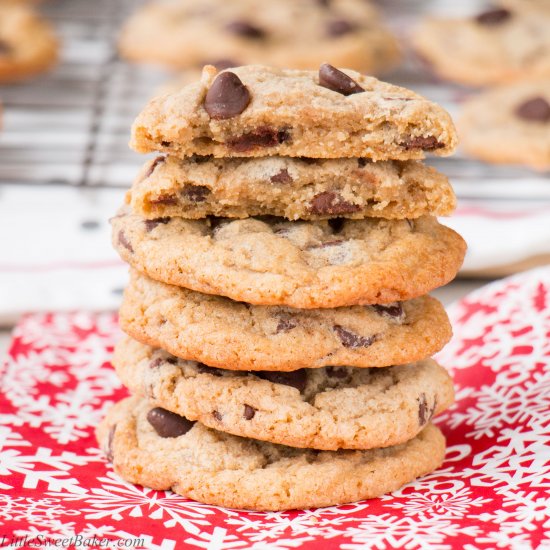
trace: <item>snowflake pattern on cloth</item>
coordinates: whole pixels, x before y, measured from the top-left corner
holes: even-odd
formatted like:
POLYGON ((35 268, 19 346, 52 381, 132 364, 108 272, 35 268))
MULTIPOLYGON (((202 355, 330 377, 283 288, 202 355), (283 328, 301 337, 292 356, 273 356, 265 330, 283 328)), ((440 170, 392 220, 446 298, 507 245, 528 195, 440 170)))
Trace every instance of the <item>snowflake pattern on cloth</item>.
POLYGON ((449 309, 456 336, 437 359, 454 374, 458 402, 436 421, 447 437, 448 449, 445 463, 437 472, 379 499, 323 509, 269 513, 244 512, 204 505, 169 492, 155 491, 120 480, 97 448, 93 433, 94 427, 110 405, 126 395, 108 360, 119 334, 114 314, 35 314, 24 317, 14 332, 12 345, 2 373, 0 400, 0 535, 57 539, 77 536, 103 538, 115 541, 140 538, 147 549, 171 550, 182 547, 213 550, 232 549, 330 549, 354 550, 394 548, 443 550, 456 548, 537 550, 550 548, 550 496, 550 268, 543 268, 495 283, 475 292, 449 309))

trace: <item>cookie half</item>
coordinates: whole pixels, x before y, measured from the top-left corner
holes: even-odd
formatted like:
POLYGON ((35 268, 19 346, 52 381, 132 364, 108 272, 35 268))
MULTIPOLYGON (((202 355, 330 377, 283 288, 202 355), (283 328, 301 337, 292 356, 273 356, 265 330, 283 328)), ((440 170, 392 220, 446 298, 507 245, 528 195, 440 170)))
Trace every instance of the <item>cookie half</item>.
POLYGON ((377 497, 396 490, 405 484, 433 471, 443 462, 445 451, 445 440, 439 429, 429 424, 413 439, 402 445, 365 451, 317 451, 292 448, 240 437, 213 430, 136 398, 128 398, 114 405, 96 431, 99 444, 113 464, 115 471, 127 481, 160 490, 169 490, 207 504, 254 510, 282 510, 328 506, 377 497))
POLYGON ((298 370, 289 373, 268 371, 241 372, 212 368, 199 363, 179 359, 162 350, 153 348, 126 337, 116 345, 113 361, 118 376, 132 394, 148 398, 151 403, 215 429, 241 436, 296 447, 328 450, 347 449, 366 449, 391 446, 410 440, 420 432, 431 418, 447 409, 453 403, 453 388, 451 379, 445 370, 431 359, 407 365, 368 369, 337 367, 298 370))
POLYGON ((416 161, 383 161, 374 163, 365 159, 301 159, 286 157, 273 157, 242 159, 219 159, 195 156, 182 159, 161 156, 145 164, 126 197, 134 212, 146 218, 171 217, 179 216, 190 219, 204 218, 211 215, 221 217, 244 218, 251 216, 272 215, 294 220, 301 219, 326 219, 338 216, 357 219, 372 217, 391 219, 417 218, 424 215, 449 216, 455 208, 456 200, 448 179, 434 169, 416 161))
POLYGON ((508 164, 512 163, 523 164, 539 170, 550 170, 550 78, 504 86, 479 94, 465 104, 460 122, 463 149, 471 156, 488 162, 508 164))
POLYGON ((57 62, 59 45, 53 29, 48 22, 39 16, 29 7, 12 2, 0 4, 0 83, 18 82, 48 69, 57 62))
POLYGON ((124 57, 132 61, 158 63, 173 68, 184 69, 220 60, 231 60, 232 65, 263 62, 277 66, 311 69, 326 61, 339 65, 369 72, 378 72, 390 69, 400 57, 396 39, 384 26, 373 6, 365 0, 333 0, 329 1, 303 0, 283 0, 262 3, 260 10, 256 0, 174 0, 150 2, 135 13, 124 26, 119 41, 119 50, 124 57))
POLYGON ((527 10, 514 11, 503 8, 495 8, 470 18, 427 18, 413 33, 413 44, 422 57, 438 75, 448 80, 476 86, 483 85, 491 85, 550 75, 550 12, 527 10))
POLYGON ((442 155, 453 153, 457 140, 451 117, 443 108, 411 91, 350 70, 340 70, 326 64, 316 71, 285 70, 258 65, 242 66, 218 73, 212 65, 204 68, 201 81, 187 86, 177 93, 153 99, 137 118, 132 127, 131 146, 138 152, 162 151, 181 157, 194 154, 221 157, 248 157, 281 156, 323 158, 364 157, 376 160, 404 160, 424 158, 426 152, 442 155))
POLYGON ((283 371, 330 366, 378 367, 406 363, 421 360, 439 351, 451 337, 451 329, 445 310, 437 300, 427 296, 400 303, 382 305, 303 310, 274 306, 255 306, 212 295, 207 295, 152 280, 134 271, 125 292, 119 315, 120 325, 125 332, 141 342, 166 350, 179 357, 230 370, 260 370, 283 371))
POLYGON ((113 245, 125 262, 154 279, 206 293, 227 296, 234 300, 261 305, 284 305, 297 308, 329 308, 360 304, 387 303, 421 296, 453 279, 462 263, 466 247, 460 236, 431 217, 424 217, 413 220, 388 220, 368 218, 362 220, 290 221, 279 218, 215 219, 188 220, 181 218, 162 218, 146 220, 124 208, 111 220, 113 245))

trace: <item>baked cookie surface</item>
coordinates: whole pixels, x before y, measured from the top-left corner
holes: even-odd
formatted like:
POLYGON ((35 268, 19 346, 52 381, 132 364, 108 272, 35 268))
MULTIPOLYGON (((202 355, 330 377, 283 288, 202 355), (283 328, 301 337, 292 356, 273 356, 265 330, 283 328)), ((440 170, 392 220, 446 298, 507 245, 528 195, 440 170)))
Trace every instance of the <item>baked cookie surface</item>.
POLYGON ((511 163, 523 164, 539 170, 550 170, 550 78, 504 86, 479 94, 465 104, 460 121, 460 128, 463 148, 471 156, 489 162, 506 164, 511 163))
POLYGON ((179 357, 226 369, 286 371, 327 366, 381 367, 421 360, 439 351, 451 337, 451 330, 445 310, 437 300, 426 296, 405 302, 382 305, 303 310, 274 306, 254 306, 217 296, 203 294, 155 281, 133 271, 120 308, 119 318, 122 329, 134 338, 144 343, 166 350, 179 357))
POLYGON ((423 59, 427 61, 438 75, 448 80, 475 86, 491 85, 542 76, 550 76, 550 12, 534 10, 510 10, 503 8, 496 8, 473 17, 460 19, 436 18, 428 18, 420 24, 412 36, 413 44, 423 59))
POLYGON ((399 60, 399 49, 395 38, 384 26, 373 6, 365 0, 283 0, 261 3, 261 10, 256 0, 173 0, 160 2, 150 2, 133 15, 124 27, 119 40, 119 48, 122 55, 132 61, 159 63, 174 68, 188 68, 224 60, 233 66, 261 62, 277 66, 304 69, 316 68, 323 61, 368 72, 379 72, 391 68, 399 60))
POLYGON ((444 461, 445 441, 439 429, 430 423, 413 439, 402 445, 364 451, 317 451, 293 448, 239 437, 210 429, 136 398, 129 398, 118 403, 109 412, 96 431, 99 444, 113 464, 115 471, 127 481, 160 490, 169 490, 207 504, 254 510, 282 510, 329 506, 375 497, 396 490, 405 484, 436 469, 444 461))
POLYGON ((59 45, 53 29, 47 21, 42 18, 29 7, 12 2, 0 3, 0 83, 18 82, 48 69, 57 62, 59 45))
POLYGON ((330 367, 315 369, 303 369, 289 373, 269 371, 241 372, 212 368, 199 363, 179 359, 162 350, 153 348, 126 337, 117 344, 113 360, 118 376, 131 393, 146 398, 153 404, 215 429, 241 436, 296 447, 328 450, 347 449, 365 449, 392 446, 414 438, 432 417, 444 411, 453 401, 452 381, 446 371, 431 359, 411 364, 381 368, 330 367))
POLYGON ((457 142, 455 130, 450 116, 443 108, 413 92, 349 70, 342 71, 324 63, 318 71, 307 71, 279 69, 258 65, 238 67, 218 73, 212 65, 205 67, 200 81, 185 87, 177 93, 154 98, 138 116, 132 127, 131 146, 138 152, 162 151, 180 157, 194 154, 203 155, 248 157, 281 156, 323 158, 364 157, 376 160, 407 160, 424 158, 426 152, 442 155, 452 154, 457 142))
POLYGON ((251 216, 274 215, 292 220, 303 219, 325 219, 337 216, 359 219, 367 217, 379 217, 387 219, 416 218, 425 215, 442 216, 451 215, 457 201, 447 178, 435 170, 416 161, 383 161, 374 163, 364 159, 304 159, 281 157, 219 159, 195 156, 182 159, 171 157, 159 157, 146 163, 126 197, 134 212, 146 218, 175 217, 194 219, 210 216, 244 218, 251 216))
POLYGON ((285 305, 298 308, 327 308, 360 304, 387 303, 421 296, 453 279, 462 263, 466 246, 461 236, 429 216, 412 220, 387 220, 372 218, 357 220, 290 221, 278 218, 218 219, 187 220, 182 218, 159 218, 148 221, 123 209, 111 220, 113 245, 123 259, 136 269, 154 279, 200 292, 228 297, 234 300, 263 305, 285 305))

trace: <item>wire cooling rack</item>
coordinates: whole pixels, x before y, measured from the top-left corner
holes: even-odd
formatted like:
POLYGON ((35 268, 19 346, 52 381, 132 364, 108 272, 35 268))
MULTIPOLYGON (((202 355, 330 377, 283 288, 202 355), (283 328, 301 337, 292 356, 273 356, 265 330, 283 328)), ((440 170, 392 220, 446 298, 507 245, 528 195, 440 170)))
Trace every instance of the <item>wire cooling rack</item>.
MULTIPOLYGON (((16 86, 0 86, 0 100, 3 106, 0 140, 0 323, 28 309, 116 308, 127 271, 110 248, 108 218, 114 214, 144 158, 128 150, 129 130, 133 119, 169 74, 157 68, 128 64, 117 56, 116 39, 122 22, 142 3, 138 0, 44 0, 38 8, 53 22, 62 42, 61 63, 54 71, 16 86)), ((550 260, 550 184, 548 176, 517 167, 492 166, 464 158, 459 151, 454 157, 429 161, 450 177, 460 200, 457 215, 447 222, 466 236, 471 248, 465 266, 473 273, 493 265, 547 255, 550 260)), ((462 101, 474 91, 436 81, 411 57, 395 74, 385 75, 384 79, 410 88, 443 105, 456 117, 462 101)), ((415 2, 380 0, 378 4, 397 34, 404 38, 414 21, 427 12, 454 13, 482 10, 482 0, 426 0, 415 2)))

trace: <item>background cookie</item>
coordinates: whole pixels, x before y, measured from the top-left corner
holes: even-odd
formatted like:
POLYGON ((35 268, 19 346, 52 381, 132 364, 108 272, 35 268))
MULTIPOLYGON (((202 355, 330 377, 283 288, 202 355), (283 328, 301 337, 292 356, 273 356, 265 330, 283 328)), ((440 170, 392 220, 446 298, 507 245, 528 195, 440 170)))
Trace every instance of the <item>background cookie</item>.
POLYGON ((267 218, 186 220, 181 218, 166 218, 146 220, 123 209, 120 214, 111 220, 113 245, 123 259, 133 267, 154 279, 206 293, 227 296, 234 300, 263 305, 285 305, 298 308, 326 308, 360 304, 385 303, 421 296, 454 278, 463 260, 466 245, 460 236, 431 217, 424 217, 413 220, 388 220, 378 219, 293 222, 276 218, 267 218))
POLYGON ((400 488, 404 484, 432 471, 440 465, 444 458, 445 440, 439 429, 430 424, 415 438, 404 444, 389 448, 364 451, 317 451, 297 449, 238 437, 209 429, 202 425, 152 407, 145 401, 132 398, 118 402, 97 429, 98 442, 112 462, 116 472, 126 480, 159 490, 169 490, 204 503, 234 508, 260 510, 277 510, 326 506, 377 497, 400 488))
POLYGON ((51 26, 31 9, 13 2, 0 4, 0 83, 16 82, 46 70, 56 63, 58 55, 58 42, 51 26))
POLYGON ((464 105, 460 126, 463 148, 470 156, 494 163, 513 163, 524 164, 540 170, 550 170, 550 77, 546 79, 505 86, 475 96, 464 105))
POLYGON ((333 450, 341 448, 366 449, 395 445, 412 439, 432 417, 446 409, 453 401, 452 381, 444 369, 431 360, 400 366, 370 369, 339 367, 300 370, 289 373, 264 371, 248 373, 211 368, 199 363, 179 359, 162 350, 152 348, 126 337, 117 345, 113 360, 118 376, 134 395, 148 398, 151 404, 159 406, 215 429, 241 436, 297 447, 333 450))
POLYGON ((178 216, 195 219, 210 215, 242 218, 265 215, 281 216, 290 219, 324 219, 338 216, 359 219, 369 216, 390 219, 416 218, 425 215, 443 216, 452 214, 456 200, 448 179, 434 169, 415 161, 383 161, 374 163, 364 159, 300 159, 285 157, 272 157, 245 159, 219 159, 195 156, 183 160, 172 157, 159 157, 146 163, 125 198, 134 212, 147 218, 178 216))
POLYGON ((315 68, 322 62, 328 61, 335 64, 368 72, 378 72, 392 67, 399 58, 399 50, 395 39, 383 25, 374 7, 365 0, 333 0, 320 2, 315 0, 283 0, 261 3, 261 10, 255 0, 200 0, 179 0, 175 1, 151 2, 139 10, 126 24, 121 34, 119 48, 122 56, 134 61, 159 63, 176 68, 190 68, 223 59, 234 59, 233 66, 260 62, 276 66, 296 68, 315 68))
POLYGON ((283 70, 259 65, 250 65, 219 73, 211 66, 205 67, 201 81, 185 87, 178 93, 153 99, 137 117, 132 128, 131 146, 138 152, 164 151, 179 157, 193 154, 206 155, 212 154, 217 157, 300 156, 317 158, 366 157, 376 160, 404 160, 424 158, 425 152, 443 155, 451 154, 456 145, 456 136, 452 120, 446 111, 439 106, 410 91, 349 70, 341 71, 327 64, 314 71, 283 70))
POLYGON ((120 309, 119 318, 123 330, 140 341, 169 351, 175 355, 225 369, 290 371, 296 369, 338 365, 368 367, 384 366, 421 360, 440 350, 450 338, 451 331, 445 311, 438 301, 427 296, 401 303, 388 304, 384 306, 360 306, 332 309, 318 309, 302 310, 272 306, 254 306, 222 297, 202 294, 151 280, 133 271, 120 309))

